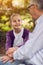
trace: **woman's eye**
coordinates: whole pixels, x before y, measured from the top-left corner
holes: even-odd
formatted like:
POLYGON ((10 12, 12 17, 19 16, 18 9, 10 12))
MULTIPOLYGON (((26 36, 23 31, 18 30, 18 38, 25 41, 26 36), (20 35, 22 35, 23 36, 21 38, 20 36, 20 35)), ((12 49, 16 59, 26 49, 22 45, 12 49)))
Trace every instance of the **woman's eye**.
POLYGON ((15 22, 16 22, 16 20, 12 21, 15 22))
POLYGON ((17 21, 20 22, 20 20, 17 21))

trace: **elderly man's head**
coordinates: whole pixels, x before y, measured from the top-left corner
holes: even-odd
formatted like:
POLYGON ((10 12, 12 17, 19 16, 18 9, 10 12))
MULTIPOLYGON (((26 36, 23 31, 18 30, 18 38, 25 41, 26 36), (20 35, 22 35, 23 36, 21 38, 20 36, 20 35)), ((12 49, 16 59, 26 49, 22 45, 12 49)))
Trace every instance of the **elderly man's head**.
POLYGON ((36 5, 41 9, 43 9, 43 0, 30 0, 30 4, 35 4, 36 5))
POLYGON ((29 4, 28 9, 34 20, 35 18, 35 20, 42 14, 43 10, 43 0, 30 0, 30 6, 29 4))

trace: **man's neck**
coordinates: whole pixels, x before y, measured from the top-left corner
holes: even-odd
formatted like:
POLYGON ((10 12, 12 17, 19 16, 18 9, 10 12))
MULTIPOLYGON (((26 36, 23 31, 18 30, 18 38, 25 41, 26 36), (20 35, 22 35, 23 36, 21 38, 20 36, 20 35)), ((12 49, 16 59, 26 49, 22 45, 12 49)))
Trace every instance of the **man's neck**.
POLYGON ((37 14, 38 12, 37 16, 37 20, 43 13, 43 12, 38 11, 37 14))

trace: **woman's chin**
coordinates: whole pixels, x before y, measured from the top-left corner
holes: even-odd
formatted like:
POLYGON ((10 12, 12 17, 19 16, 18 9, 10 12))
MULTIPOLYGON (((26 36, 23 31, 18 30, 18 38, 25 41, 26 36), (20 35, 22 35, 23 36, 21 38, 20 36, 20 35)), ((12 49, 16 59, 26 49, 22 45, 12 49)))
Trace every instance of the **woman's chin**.
POLYGON ((15 29, 20 29, 20 27, 15 27, 15 29))

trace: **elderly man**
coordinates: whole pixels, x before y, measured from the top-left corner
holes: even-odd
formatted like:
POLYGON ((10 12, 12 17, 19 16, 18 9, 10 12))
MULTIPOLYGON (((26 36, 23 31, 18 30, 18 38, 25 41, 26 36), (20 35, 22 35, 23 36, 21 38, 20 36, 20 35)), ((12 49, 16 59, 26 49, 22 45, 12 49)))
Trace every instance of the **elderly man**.
MULTIPOLYGON (((30 40, 27 41, 24 46, 22 46, 12 53, 11 58, 12 56, 14 60, 24 60, 26 64, 27 63, 29 65, 43 65, 43 0, 30 0, 30 4, 28 8, 29 12, 32 16, 32 17, 35 21, 36 22, 36 26, 30 37, 30 40), (24 51, 25 51, 25 52, 24 53, 24 51)), ((16 64, 13 65, 20 65, 16 63, 16 64)), ((1 65, 1 64, 0 63, 0 65, 1 65)))

